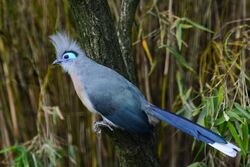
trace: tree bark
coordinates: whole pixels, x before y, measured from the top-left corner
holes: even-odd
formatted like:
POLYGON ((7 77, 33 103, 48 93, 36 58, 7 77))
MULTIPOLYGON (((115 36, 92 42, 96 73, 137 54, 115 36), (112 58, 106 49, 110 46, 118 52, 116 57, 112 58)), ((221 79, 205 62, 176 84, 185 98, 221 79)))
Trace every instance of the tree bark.
MULTIPOLYGON (((131 36, 131 30, 134 20, 134 16, 139 0, 124 0, 122 3, 120 19, 118 27, 118 32, 117 34, 108 4, 106 0, 70 0, 70 3, 75 20, 77 28, 81 36, 80 41, 84 49, 89 56, 96 61, 115 70, 134 83, 136 83, 134 57, 133 59, 131 36), (119 33, 119 41, 117 35, 119 33)), ((102 129, 104 133, 110 136, 115 146, 115 154, 119 161, 119 166, 124 167, 136 167, 140 166, 145 167, 160 167, 155 151, 154 144, 154 136, 142 136, 132 135, 122 130, 116 129, 112 132, 106 129, 102 129)))
POLYGON ((133 53, 132 48, 132 38, 131 40, 132 32, 132 28, 136 11, 137 7, 139 3, 139 0, 123 0, 122 2, 120 15, 119 19, 118 30, 118 37, 123 60, 126 67, 126 69, 129 75, 129 78, 132 82, 137 83, 136 81, 137 81, 135 73, 135 62, 133 53))
POLYGON ((88 56, 95 60, 97 62, 113 69, 128 78, 128 73, 125 69, 125 65, 122 59, 121 51, 119 45, 118 39, 116 35, 116 31, 109 8, 108 3, 104 0, 70 0, 70 3, 75 20, 77 27, 77 29, 80 34, 80 41, 88 56))

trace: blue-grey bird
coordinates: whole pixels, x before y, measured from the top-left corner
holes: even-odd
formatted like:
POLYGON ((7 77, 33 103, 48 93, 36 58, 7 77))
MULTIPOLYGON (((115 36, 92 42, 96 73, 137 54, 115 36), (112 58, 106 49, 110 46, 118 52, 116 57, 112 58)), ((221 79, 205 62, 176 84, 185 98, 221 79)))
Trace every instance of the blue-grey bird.
POLYGON ((64 33, 57 33, 57 34, 50 36, 50 38, 55 48, 57 57, 53 64, 60 64, 64 70, 69 74, 73 82, 77 94, 89 111, 100 115, 103 119, 103 121, 96 123, 95 126, 108 126, 112 131, 112 128, 120 128, 131 133, 144 134, 148 134, 152 132, 152 124, 157 120, 161 120, 194 137, 197 139, 206 143, 222 152, 228 156, 235 157, 240 150, 238 147, 228 142, 221 136, 189 120, 167 111, 164 111, 148 102, 138 88, 122 76, 115 71, 109 68, 99 64, 87 57, 85 52, 82 50, 77 42, 71 39, 64 33))

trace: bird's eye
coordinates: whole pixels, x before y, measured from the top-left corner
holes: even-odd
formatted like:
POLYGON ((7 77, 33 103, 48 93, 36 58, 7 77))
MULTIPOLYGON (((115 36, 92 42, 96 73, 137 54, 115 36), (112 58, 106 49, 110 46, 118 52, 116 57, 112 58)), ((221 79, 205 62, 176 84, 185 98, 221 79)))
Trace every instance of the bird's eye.
POLYGON ((69 51, 65 52, 62 56, 62 58, 65 60, 75 59, 77 57, 77 53, 76 53, 72 51, 69 51))
POLYGON ((69 55, 67 54, 66 55, 65 54, 63 58, 65 59, 68 59, 69 57, 69 55))

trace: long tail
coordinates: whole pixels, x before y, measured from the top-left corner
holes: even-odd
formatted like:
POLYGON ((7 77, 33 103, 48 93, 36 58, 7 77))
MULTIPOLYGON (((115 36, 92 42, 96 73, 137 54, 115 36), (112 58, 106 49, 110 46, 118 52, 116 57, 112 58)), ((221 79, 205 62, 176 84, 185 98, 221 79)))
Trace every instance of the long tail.
POLYGON ((173 113, 166 111, 164 111, 153 105, 151 105, 151 111, 150 111, 146 113, 161 120, 168 123, 169 124, 194 137, 197 139, 202 141, 208 144, 218 150, 231 157, 235 157, 240 150, 238 147, 228 142, 222 137, 215 133, 185 118, 179 116, 173 113))

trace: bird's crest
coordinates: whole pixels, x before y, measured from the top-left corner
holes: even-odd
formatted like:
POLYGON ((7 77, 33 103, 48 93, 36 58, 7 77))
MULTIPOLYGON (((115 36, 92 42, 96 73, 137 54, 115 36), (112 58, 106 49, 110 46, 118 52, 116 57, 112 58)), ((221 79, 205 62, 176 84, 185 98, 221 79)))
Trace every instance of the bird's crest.
POLYGON ((67 34, 63 32, 58 32, 55 34, 50 36, 50 39, 56 50, 56 52, 57 58, 61 56, 65 51, 72 51, 76 52, 80 54, 83 53, 83 52, 80 47, 78 43, 74 40, 70 39, 67 34))

